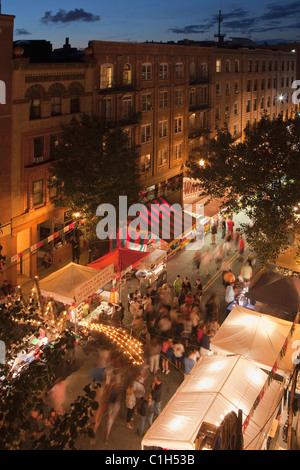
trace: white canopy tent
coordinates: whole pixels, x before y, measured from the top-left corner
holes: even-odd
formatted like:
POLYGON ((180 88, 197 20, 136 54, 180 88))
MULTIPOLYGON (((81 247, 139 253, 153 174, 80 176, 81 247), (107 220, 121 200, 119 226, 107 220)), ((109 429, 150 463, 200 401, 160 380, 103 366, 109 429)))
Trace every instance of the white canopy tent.
MULTIPOLYGON (((240 354, 252 360, 258 365, 264 369, 271 370, 278 358, 292 327, 293 323, 282 319, 247 309, 236 305, 223 323, 220 329, 211 341, 211 350, 224 354, 240 354)), ((288 342, 285 354, 277 364, 277 373, 284 376, 289 376, 294 368, 293 359, 293 354, 296 348, 292 348, 294 341, 300 340, 300 325, 297 324, 292 335, 292 340, 288 342)))
POLYGON ((40 289, 43 296, 48 297, 52 295, 55 300, 70 305, 81 302, 90 295, 98 289, 101 288, 113 279, 113 265, 109 266, 101 271, 96 269, 80 265, 72 262, 59 270, 53 273, 39 282, 40 289))
MULTIPOLYGON (((268 375, 251 361, 239 355, 227 356, 217 356, 202 356, 158 417, 146 433, 142 441, 142 448, 149 447, 158 447, 170 450, 194 450, 194 443, 201 425, 205 423, 218 426, 227 412, 243 410, 243 422, 251 410, 256 399, 267 380, 268 375)), ((244 450, 260 450, 266 440, 280 404, 283 393, 283 386, 276 381, 272 381, 255 411, 244 434, 244 450)))

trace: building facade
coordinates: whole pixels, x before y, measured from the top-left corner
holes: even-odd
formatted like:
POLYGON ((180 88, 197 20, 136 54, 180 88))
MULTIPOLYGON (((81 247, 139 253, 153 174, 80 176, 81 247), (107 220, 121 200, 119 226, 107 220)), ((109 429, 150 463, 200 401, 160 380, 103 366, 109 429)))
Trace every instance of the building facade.
MULTIPOLYGON (((91 41, 85 51, 72 59, 62 54, 54 60, 49 42, 44 41, 48 59, 31 58, 19 45, 13 49, 13 16, 0 15, 0 55, 1 59, 0 82, 5 83, 5 103, 0 91, 1 204, 2 210, 0 243, 3 247, 3 253, 12 260, 5 268, 5 277, 17 284, 18 274, 32 277, 37 274, 45 250, 50 249, 55 264, 70 255, 71 247, 60 237, 42 246, 42 242, 72 223, 72 216, 67 209, 56 209, 52 201, 55 196, 55 181, 51 180, 49 168, 62 126, 81 113, 100 115, 110 127, 121 126, 128 134, 130 141, 138 148, 142 202, 164 195, 172 202, 181 202, 185 164, 189 157, 203 159, 208 139, 216 137, 217 129, 226 125, 236 139, 242 139, 245 127, 254 125, 265 110, 273 120, 281 111, 288 118, 296 111, 291 99, 292 91, 291 84, 296 78, 297 56, 289 51, 276 51, 256 48, 204 46, 193 42, 173 43, 131 43, 91 41)), ((67 40, 65 48, 71 50, 67 40)))

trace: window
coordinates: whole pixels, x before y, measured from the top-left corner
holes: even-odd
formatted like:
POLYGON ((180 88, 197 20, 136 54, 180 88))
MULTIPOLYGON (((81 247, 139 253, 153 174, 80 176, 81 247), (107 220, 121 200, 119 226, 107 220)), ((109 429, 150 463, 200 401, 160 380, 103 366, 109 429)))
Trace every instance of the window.
POLYGON ((207 70, 207 65, 206 63, 202 63, 200 67, 200 80, 202 81, 206 81, 208 77, 207 70))
POLYGON ((253 91, 257 91, 258 87, 258 81, 256 78, 254 81, 253 87, 253 91))
POLYGON ((239 71, 239 62, 240 61, 236 60, 234 62, 234 69, 237 74, 239 71))
POLYGON ((149 111, 152 109, 152 97, 151 93, 147 94, 143 94, 142 97, 142 112, 149 111))
POLYGON ((257 72, 258 72, 259 65, 259 61, 257 60, 255 60, 254 67, 254 71, 257 72))
POLYGON ((159 107, 160 109, 164 109, 168 107, 168 92, 166 91, 159 93, 159 107))
POLYGON ((179 117, 175 118, 175 131, 173 132, 178 133, 182 132, 182 117, 179 117))
POLYGON ((145 81, 151 81, 152 79, 152 65, 150 64, 143 64, 142 67, 142 80, 145 81))
POLYGON ((166 64, 162 63, 161 65, 160 63, 159 72, 159 76, 160 80, 164 80, 168 79, 168 64, 166 64))
POLYGON ((123 99, 123 118, 127 118, 132 114, 133 106, 132 101, 132 97, 130 96, 125 96, 123 99))
POLYGON ((178 144, 177 143, 174 147, 174 160, 178 160, 182 158, 182 143, 178 144))
POLYGON ((285 69, 285 65, 284 61, 282 61, 281 68, 282 71, 286 70, 285 69))
POLYGON ((235 81, 235 94, 238 94, 239 92, 239 86, 237 81, 235 81))
POLYGON ((160 121, 159 124, 159 138, 162 138, 167 136, 168 132, 168 121, 160 121))
POLYGON ((178 79, 182 79, 183 77, 183 64, 181 63, 176 63, 175 66, 175 78, 178 79))
POLYGON ((146 124, 148 125, 143 125, 141 131, 141 142, 144 143, 151 141, 152 137, 151 128, 151 124, 146 124))
POLYGON ((230 86, 229 82, 226 82, 225 89, 226 96, 228 96, 230 93, 230 86))
POLYGON ((190 81, 195 81, 196 77, 196 72, 195 63, 191 63, 190 66, 190 81))
POLYGON ((234 114, 235 116, 238 115, 238 104, 236 101, 234 104, 234 114))
POLYGON ((219 82, 217 83, 216 84, 216 96, 220 96, 221 94, 221 86, 219 82))
POLYGON ((278 69, 278 63, 277 59, 274 63, 274 70, 277 71, 278 69))
POLYGON ((147 154, 140 157, 140 171, 141 173, 145 173, 149 171, 151 168, 151 155, 149 154, 147 154))
POLYGON ((250 92, 251 90, 251 80, 247 80, 247 92, 250 92))
POLYGON ((192 131, 195 129, 195 125, 196 119, 195 113, 192 113, 189 117, 189 130, 193 130, 192 131))
POLYGON ((195 98, 195 88, 191 88, 189 92, 189 104, 190 106, 194 106, 196 101, 195 98))
POLYGON ((257 109, 257 99, 254 99, 253 104, 253 111, 256 111, 257 109))
POLYGON ((206 129, 207 125, 207 114, 208 113, 204 112, 200 114, 200 124, 201 128, 206 129))
POLYGON ((101 89, 112 88, 113 84, 113 65, 111 64, 102 64, 100 70, 100 87, 101 89))
POLYGON ((112 98, 104 98, 106 99, 102 99, 100 103, 100 117, 106 122, 111 122, 113 119, 113 107, 112 98))
POLYGON ((34 182, 33 183, 33 188, 32 192, 33 200, 33 205, 35 206, 43 203, 43 180, 39 180, 34 182))
POLYGON ((159 150, 158 155, 158 166, 163 166, 167 164, 168 162, 168 148, 164 148, 164 149, 159 150))
POLYGON ((221 60, 216 60, 216 73, 220 73, 221 71, 221 60))
POLYGON ((225 65, 226 74, 227 73, 231 72, 230 71, 230 60, 226 60, 225 65))
POLYGON ((76 113, 80 112, 80 101, 79 94, 75 93, 72 93, 70 97, 70 113, 76 113))
POLYGON ((264 107, 264 97, 262 97, 261 100, 261 109, 265 108, 264 107))
POLYGON ((252 61, 250 58, 248 61, 248 72, 252 72, 252 61))
POLYGON ((220 108, 218 105, 215 109, 215 119, 218 120, 220 119, 220 108))
POLYGON ((266 69, 266 62, 264 59, 262 62, 262 71, 265 71, 266 69))
POLYGON ((270 59, 269 64, 269 71, 272 71, 272 62, 270 59))
POLYGON ((261 90, 264 90, 265 88, 264 79, 261 79, 261 90))
POLYGON ((60 92, 56 90, 51 97, 51 115, 53 116, 62 114, 61 113, 61 96, 60 92))
POLYGON ((206 86, 200 88, 200 104, 203 105, 207 105, 208 103, 208 87, 206 86))
POLYGON ((236 122, 234 125, 233 132, 233 136, 236 137, 238 136, 238 125, 236 122))
POLYGON ((123 85, 127 86, 132 84, 132 74, 131 65, 127 63, 127 64, 124 65, 123 72, 123 85))
POLYGON ((49 198, 52 199, 56 197, 57 195, 57 178, 55 176, 51 176, 49 179, 49 198))
POLYGON ((183 105, 183 91, 181 90, 175 90, 175 104, 176 106, 180 106, 183 105))
POLYGON ((34 163, 38 163, 43 161, 44 155, 44 137, 37 137, 39 138, 34 138, 33 143, 33 159, 34 163))
POLYGON ((247 100, 246 109, 246 113, 249 113, 250 111, 250 100, 247 100))
POLYGON ((281 88, 284 88, 284 77, 281 77, 281 88))
POLYGON ((273 105, 274 107, 276 104, 276 97, 277 96, 273 95, 273 101, 272 99, 273 105))
POLYGON ((268 78, 267 83, 267 89, 271 89, 271 78, 268 78))
POLYGON ((268 96, 267 99, 267 107, 270 107, 270 96, 268 96))
POLYGON ((288 60, 287 63, 287 69, 286 67, 287 71, 289 71, 290 66, 290 62, 288 60))
POLYGON ((277 85, 277 79, 275 78, 273 78, 273 89, 275 89, 277 85))
POLYGON ((289 87, 289 77, 286 77, 286 87, 289 87))
POLYGON ((30 103, 30 119, 34 119, 42 117, 41 116, 41 99, 40 95, 36 95, 36 96, 31 98, 30 103))
POLYGON ((229 112, 229 105, 226 105, 225 108, 225 118, 229 118, 230 113, 229 112))

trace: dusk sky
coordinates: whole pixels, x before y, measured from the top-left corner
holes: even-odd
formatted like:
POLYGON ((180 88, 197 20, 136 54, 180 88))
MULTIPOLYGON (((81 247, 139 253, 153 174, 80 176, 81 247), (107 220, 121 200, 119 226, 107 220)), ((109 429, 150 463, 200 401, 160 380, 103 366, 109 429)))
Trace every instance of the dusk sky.
POLYGON ((228 40, 232 37, 247 37, 255 41, 281 42, 286 41, 300 41, 300 2, 285 0, 244 0, 238 1, 218 0, 111 0, 103 2, 95 0, 75 0, 71 1, 45 0, 0 0, 2 4, 2 14, 15 15, 15 25, 14 40, 45 39, 53 43, 54 48, 61 47, 68 36, 72 47, 85 48, 90 40, 127 41, 131 42, 156 41, 176 41, 187 38, 194 40, 214 40, 214 35, 218 29, 218 12, 221 7, 223 16, 222 31, 228 40))

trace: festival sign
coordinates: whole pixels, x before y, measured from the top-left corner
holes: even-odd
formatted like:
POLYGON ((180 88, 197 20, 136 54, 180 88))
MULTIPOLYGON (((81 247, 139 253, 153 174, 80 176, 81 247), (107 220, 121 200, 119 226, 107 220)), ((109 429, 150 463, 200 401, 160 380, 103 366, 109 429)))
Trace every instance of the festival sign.
POLYGON ((82 302, 98 290, 103 287, 114 279, 114 265, 113 263, 103 269, 97 274, 91 278, 75 289, 74 293, 75 295, 75 301, 77 305, 82 302))

